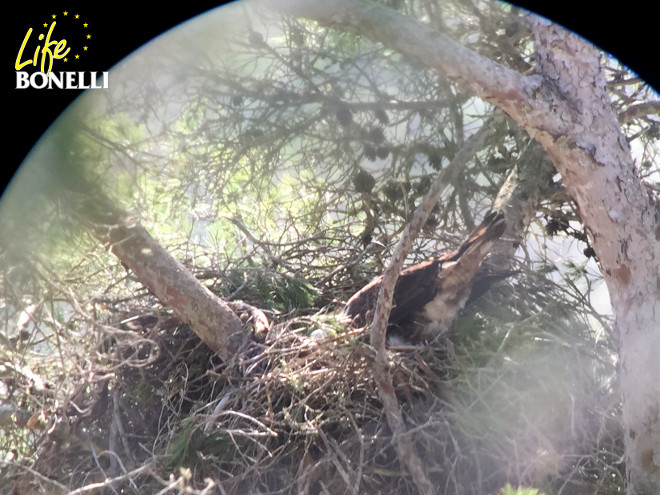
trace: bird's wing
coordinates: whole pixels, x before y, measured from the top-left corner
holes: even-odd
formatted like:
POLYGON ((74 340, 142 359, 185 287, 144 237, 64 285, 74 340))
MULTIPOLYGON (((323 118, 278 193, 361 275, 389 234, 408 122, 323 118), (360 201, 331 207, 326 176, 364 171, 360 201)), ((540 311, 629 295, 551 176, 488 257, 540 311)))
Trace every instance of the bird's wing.
MULTIPOLYGON (((394 289, 393 306, 389 319, 390 323, 397 323, 421 310, 439 295, 438 291, 457 291, 456 296, 463 300, 455 312, 461 309, 469 292, 473 278, 483 259, 490 250, 496 239, 503 233, 505 226, 503 213, 492 212, 487 215, 483 221, 457 250, 404 269, 400 274, 394 289)), ((383 277, 377 277, 350 298, 345 307, 345 313, 353 318, 354 325, 363 326, 368 323, 368 314, 373 311, 376 305, 383 277)), ((446 293, 444 297, 451 296, 446 293)))
MULTIPOLYGON (((425 304, 435 296, 435 280, 438 274, 439 266, 437 259, 432 259, 405 269, 400 274, 395 286, 393 298, 393 305, 390 315, 389 321, 393 323, 398 322, 422 308, 425 304)), ((379 276, 351 297, 346 304, 345 313, 353 318, 354 323, 359 326, 363 326, 368 323, 367 318, 368 313, 372 312, 376 305, 383 277, 379 276)))
POLYGON ((345 314, 351 317, 355 326, 360 327, 367 325, 368 314, 372 312, 377 302, 382 278, 382 276, 373 280, 368 284, 353 295, 347 302, 344 311, 345 314))
MULTIPOLYGON (((428 334, 449 328, 454 320, 469 298, 475 277, 478 272, 482 262, 504 230, 505 224, 504 216, 500 213, 491 213, 485 219, 462 245, 442 262, 440 272, 436 280, 437 291, 434 297, 423 309, 423 315, 428 323, 428 334)), ((424 338, 429 338, 433 335, 425 335, 424 338)))
POLYGON ((398 323, 420 310, 436 295, 436 286, 435 282, 440 268, 440 264, 436 258, 414 265, 403 270, 400 274, 394 289, 393 304, 389 321, 392 323, 398 323))

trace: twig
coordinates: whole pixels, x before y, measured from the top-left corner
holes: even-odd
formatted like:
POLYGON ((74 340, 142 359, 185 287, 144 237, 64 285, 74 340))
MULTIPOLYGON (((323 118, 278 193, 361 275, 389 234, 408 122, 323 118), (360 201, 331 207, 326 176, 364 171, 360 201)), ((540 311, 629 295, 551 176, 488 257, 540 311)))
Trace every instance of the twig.
POLYGON ((118 482, 123 480, 128 479, 132 480, 133 477, 140 474, 151 467, 151 464, 146 464, 132 471, 116 477, 107 479, 101 482, 93 483, 89 484, 67 493, 67 495, 76 495, 92 491, 96 491, 101 489, 107 487, 111 486, 118 482))

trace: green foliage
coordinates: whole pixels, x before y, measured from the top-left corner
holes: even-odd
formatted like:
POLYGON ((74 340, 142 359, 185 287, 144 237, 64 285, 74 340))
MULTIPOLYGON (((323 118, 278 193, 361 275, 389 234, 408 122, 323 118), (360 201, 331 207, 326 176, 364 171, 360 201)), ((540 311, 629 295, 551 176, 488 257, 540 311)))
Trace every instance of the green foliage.
POLYGON ((295 309, 302 310, 312 308, 319 294, 317 290, 307 281, 269 270, 260 266, 252 266, 252 267, 232 269, 229 273, 224 291, 228 294, 233 294, 235 298, 240 298, 257 303, 262 307, 284 311, 289 311, 295 309))
POLYGON ((195 419, 191 418, 184 418, 179 424, 179 428, 168 447, 167 455, 169 460, 169 465, 176 468, 187 467, 193 467, 202 462, 205 457, 212 456, 221 460, 230 460, 236 453, 236 446, 228 434, 218 434, 216 433, 208 434, 203 430, 195 419))

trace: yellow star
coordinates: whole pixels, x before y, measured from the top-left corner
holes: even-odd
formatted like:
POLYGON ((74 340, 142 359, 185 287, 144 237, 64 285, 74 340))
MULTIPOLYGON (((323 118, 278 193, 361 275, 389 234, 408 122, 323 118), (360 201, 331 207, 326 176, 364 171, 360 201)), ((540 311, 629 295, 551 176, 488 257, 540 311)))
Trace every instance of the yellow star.
POLYGON ((47 27, 48 25, 48 23, 44 23, 43 26, 43 27, 47 27))
POLYGON ((75 18, 78 19, 79 19, 80 15, 79 17, 79 14, 75 14, 75 18))
POLYGON ((75 56, 76 59, 79 59, 79 55, 77 53, 75 56))
POLYGON ((68 58, 65 57, 63 60, 64 62, 68 62, 68 58))
POLYGON ((91 35, 89 33, 86 37, 87 39, 91 39, 91 35))
POLYGON ((52 18, 55 19, 56 17, 55 13, 54 15, 53 13, 52 18))
POLYGON ((88 47, 86 46, 84 46, 84 51, 87 51, 88 49, 88 47))
POLYGON ((67 16, 68 14, 67 10, 66 12, 65 10, 63 13, 64 16, 67 16))
POLYGON ((83 25, 86 29, 88 27, 88 23, 84 23, 83 25))

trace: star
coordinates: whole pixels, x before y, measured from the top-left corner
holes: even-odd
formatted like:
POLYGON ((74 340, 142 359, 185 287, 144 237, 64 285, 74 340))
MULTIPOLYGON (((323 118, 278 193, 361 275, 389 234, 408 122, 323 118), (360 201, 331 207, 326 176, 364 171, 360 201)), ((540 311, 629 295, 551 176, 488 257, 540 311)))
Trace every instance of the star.
POLYGON ((53 19, 56 19, 56 15, 54 13, 52 16, 53 19))
POLYGON ((79 19, 80 15, 79 17, 79 14, 75 14, 75 18, 78 19, 79 19))
POLYGON ((86 29, 88 27, 88 23, 84 23, 83 25, 86 29))
POLYGON ((68 14, 68 11, 64 11, 63 14, 65 16, 69 15, 68 14))
POLYGON ((88 47, 86 46, 85 45, 83 49, 85 50, 83 51, 86 51, 88 50, 88 47))
POLYGON ((91 35, 89 33, 86 37, 87 39, 91 39, 91 35))
POLYGON ((79 59, 79 55, 77 53, 75 56, 76 59, 79 59))
POLYGON ((48 23, 44 23, 43 26, 43 27, 47 27, 48 25, 48 23))

